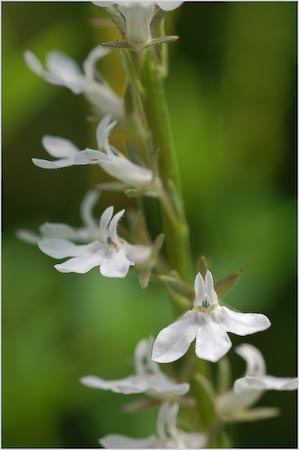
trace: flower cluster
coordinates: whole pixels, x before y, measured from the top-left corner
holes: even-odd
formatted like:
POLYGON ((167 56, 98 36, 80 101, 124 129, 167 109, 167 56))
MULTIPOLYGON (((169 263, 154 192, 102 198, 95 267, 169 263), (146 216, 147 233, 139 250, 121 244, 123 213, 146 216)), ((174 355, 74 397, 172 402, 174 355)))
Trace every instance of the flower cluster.
MULTIPOLYGON (((99 122, 95 131, 97 148, 78 149, 70 140, 55 136, 44 136, 41 143, 52 159, 32 158, 34 165, 43 169, 57 169, 80 165, 96 165, 116 180, 108 185, 134 197, 134 219, 126 228, 119 224, 125 213, 124 209, 115 213, 113 205, 108 207, 95 219, 94 208, 104 190, 103 184, 89 191, 84 197, 80 207, 82 227, 73 227, 63 223, 44 223, 37 234, 20 229, 17 236, 29 243, 36 244, 42 252, 51 257, 63 261, 54 266, 59 272, 85 274, 97 266, 102 276, 113 278, 125 278, 133 265, 139 273, 144 288, 152 277, 163 284, 181 315, 174 322, 160 331, 156 338, 144 338, 136 346, 134 357, 134 374, 115 380, 106 380, 94 375, 83 376, 80 381, 87 387, 125 394, 146 394, 146 406, 159 406, 156 434, 143 439, 137 439, 113 434, 102 437, 99 441, 104 448, 202 448, 213 443, 213 434, 227 422, 272 417, 279 412, 274 408, 252 408, 266 390, 294 390, 299 382, 294 378, 278 378, 266 374, 264 358, 258 349, 249 344, 241 344, 235 351, 246 361, 246 374, 220 392, 216 393, 208 376, 200 372, 190 346, 195 340, 195 355, 207 369, 211 363, 221 362, 232 346, 228 332, 244 337, 270 328, 271 322, 264 314, 236 312, 222 303, 219 284, 214 284, 212 273, 204 265, 195 276, 194 289, 187 283, 185 274, 186 264, 181 264, 181 258, 191 259, 187 252, 188 247, 183 202, 174 176, 163 173, 165 162, 159 166, 159 153, 167 148, 167 158, 171 153, 171 139, 167 141, 169 121, 160 122, 167 113, 166 106, 159 110, 159 103, 165 96, 157 97, 149 109, 151 97, 162 91, 161 82, 162 54, 155 45, 171 41, 173 37, 163 35, 161 24, 167 11, 177 8, 183 2, 139 2, 131 1, 109 2, 93 1, 96 6, 104 6, 125 40, 109 44, 113 47, 121 47, 129 78, 124 101, 97 75, 96 63, 109 52, 104 46, 98 46, 90 52, 83 64, 83 73, 72 59, 58 51, 50 52, 46 59, 46 70, 31 51, 25 51, 25 60, 30 69, 49 83, 66 87, 76 94, 83 94, 94 107, 99 122), (146 163, 135 161, 112 145, 114 128, 121 126, 123 132, 129 121, 131 130, 126 135, 130 141, 132 123, 142 127, 136 131, 137 142, 142 142, 146 163), (144 205, 142 197, 155 197, 148 200, 159 202, 162 214, 163 232, 154 242, 148 229, 144 205), (203 390, 212 402, 216 417, 210 428, 196 418, 196 413, 206 406, 192 385, 199 381, 203 390), (187 417, 194 417, 194 421, 183 425, 181 429, 177 427, 179 407, 187 412, 187 417), (129 102, 133 104, 134 121, 130 122, 125 111, 129 102), (158 364, 170 363, 181 360, 172 371, 158 364), (161 251, 164 234, 167 240, 166 251, 161 251), (150 87, 155 86, 150 92, 146 92, 148 78, 150 87), (143 73, 152 70, 149 77, 143 73)), ((226 292, 234 285, 235 276, 228 276, 225 280, 226 292)))

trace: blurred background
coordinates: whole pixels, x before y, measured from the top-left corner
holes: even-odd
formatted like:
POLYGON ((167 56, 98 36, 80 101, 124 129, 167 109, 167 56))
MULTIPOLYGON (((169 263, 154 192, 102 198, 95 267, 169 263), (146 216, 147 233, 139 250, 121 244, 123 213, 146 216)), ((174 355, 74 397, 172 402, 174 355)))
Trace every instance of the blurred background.
MULTIPOLYGON (((49 85, 30 71, 23 62, 24 49, 31 49, 43 61, 47 52, 55 48, 64 51, 81 63, 90 49, 99 43, 116 37, 111 28, 91 26, 90 21, 103 15, 101 9, 85 2, 3 2, 2 6, 3 18, 3 169, 4 181, 3 301, 3 447, 97 447, 97 439, 107 433, 119 433, 142 437, 151 434, 155 428, 156 410, 124 414, 121 409, 131 398, 111 393, 92 390, 80 385, 78 380, 82 375, 93 374, 109 379, 120 378, 131 373, 133 350, 138 339, 156 333, 174 319, 168 297, 153 283, 143 292, 133 270, 125 280, 111 280, 100 277, 96 269, 85 275, 61 274, 54 270, 54 261, 34 247, 17 240, 15 233, 20 227, 34 230, 45 221, 80 225, 78 205, 85 193, 94 183, 104 179, 103 173, 95 168, 75 167, 57 171, 42 170, 32 164, 31 157, 46 157, 40 141, 45 133, 69 138, 81 149, 94 144, 94 124, 88 120, 89 107, 82 97, 74 95, 65 88, 49 85)), ((274 324, 268 331, 246 338, 232 337, 233 343, 248 342, 258 346, 265 356, 269 374, 280 376, 296 376, 296 13, 297 5, 293 2, 201 2, 185 4, 169 16, 169 30, 178 34, 181 39, 170 47, 170 74, 166 85, 190 228, 194 262, 202 254, 206 255, 216 279, 243 267, 244 273, 236 288, 226 298, 226 303, 244 311, 264 312, 274 324)), ((281 417, 261 422, 243 424, 230 428, 235 447, 296 447, 296 394, 292 392, 267 392, 258 406, 278 406, 282 412, 281 417)), ((113 51, 100 65, 101 72, 120 95, 123 91, 124 75, 117 53, 113 51)), ((112 202, 119 208, 130 203, 123 195, 105 193, 98 212, 112 202)), ((244 372, 243 361, 231 351, 234 378, 244 372)))

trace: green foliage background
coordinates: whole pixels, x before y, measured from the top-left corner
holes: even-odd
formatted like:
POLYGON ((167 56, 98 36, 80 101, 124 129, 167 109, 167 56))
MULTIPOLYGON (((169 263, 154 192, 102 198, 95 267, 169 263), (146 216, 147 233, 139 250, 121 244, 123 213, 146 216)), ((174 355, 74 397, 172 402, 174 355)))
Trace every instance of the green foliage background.
MULTIPOLYGON (((78 204, 88 188, 105 176, 95 168, 75 167, 59 171, 45 171, 32 165, 31 157, 45 157, 40 138, 46 133, 71 139, 81 148, 93 145, 95 124, 87 120, 89 109, 83 98, 75 96, 65 88, 50 86, 29 71, 23 61, 22 52, 29 47, 42 59, 50 49, 58 48, 81 62, 94 45, 115 36, 110 28, 94 28, 88 22, 102 14, 99 8, 83 2, 3 2, 2 6, 3 18, 3 134, 4 154, 3 327, 3 442, 5 447, 96 447, 99 436, 112 432, 142 437, 154 432, 156 410, 125 414, 120 409, 129 401, 128 397, 88 389, 77 382, 80 376, 94 374, 113 379, 129 374, 132 366, 131 356, 136 342, 143 337, 156 333, 173 320, 173 313, 167 297, 153 283, 144 293, 137 283, 136 274, 132 271, 126 280, 109 280, 99 276, 95 269, 86 275, 60 274, 53 267, 54 262, 35 248, 17 240, 14 233, 19 227, 35 229, 45 221, 56 221, 79 225, 78 204)), ((279 376, 295 376, 296 372, 296 205, 295 201, 296 107, 296 3, 292 2, 203 2, 185 4, 170 16, 169 28, 180 36, 179 42, 170 46, 170 75, 166 85, 190 228, 194 262, 201 253, 207 256, 216 279, 242 267, 245 273, 236 288, 226 299, 227 303, 241 310, 267 313, 273 325, 267 332, 245 338, 232 337, 233 343, 249 342, 257 345, 265 355, 269 373, 279 376)), ((278 418, 231 428, 235 447, 291 447, 296 445, 295 392, 268 392, 259 404, 280 407, 283 414, 278 418)), ((102 72, 118 92, 122 93, 125 79, 115 50, 101 65, 102 72)), ((104 194, 100 209, 113 202, 117 208, 129 201, 120 195, 104 194)), ((244 365, 232 350, 230 354, 235 378, 243 373, 244 365)), ((154 209, 152 225, 158 229, 158 220, 154 209)))

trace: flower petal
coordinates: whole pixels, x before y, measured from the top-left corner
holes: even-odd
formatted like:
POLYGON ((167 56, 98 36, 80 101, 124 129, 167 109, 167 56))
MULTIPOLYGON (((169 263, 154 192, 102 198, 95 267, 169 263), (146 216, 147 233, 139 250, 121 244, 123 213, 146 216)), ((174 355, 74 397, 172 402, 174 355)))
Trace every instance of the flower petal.
POLYGON ((205 285, 204 280, 200 272, 198 272, 195 278, 194 286, 195 294, 194 307, 199 306, 201 305, 204 298, 205 290, 205 285))
POLYGON ((157 419, 157 433, 160 439, 165 439, 169 436, 176 434, 177 429, 176 428, 176 419, 178 412, 179 407, 177 403, 171 405, 169 402, 163 402, 160 408, 157 419))
POLYGON ((176 395, 184 395, 188 392, 190 387, 189 383, 182 383, 178 384, 162 373, 158 374, 160 375, 152 376, 148 381, 148 386, 147 390, 161 394, 176 395))
POLYGON ((105 163, 108 164, 110 163, 110 159, 100 151, 90 149, 86 149, 81 151, 75 156, 73 164, 78 165, 99 164, 105 163))
POLYGON ((98 116, 102 117, 107 114, 111 114, 113 118, 118 120, 122 120, 124 116, 125 112, 124 110, 123 99, 116 94, 110 87, 105 84, 94 81, 89 81, 86 85, 84 90, 84 94, 88 101, 95 107, 95 111, 98 116))
POLYGON ((92 190, 87 192, 87 193, 84 197, 80 205, 80 214, 82 221, 86 226, 92 228, 90 229, 94 229, 97 228, 97 224, 93 216, 92 211, 100 196, 100 192, 98 191, 92 190))
POLYGON ((187 351, 191 343, 195 338, 198 328, 197 313, 192 310, 187 312, 174 323, 160 331, 154 343, 152 359, 157 362, 164 363, 175 361, 184 355, 187 351))
POLYGON ((177 435, 177 438, 178 442, 183 442, 186 449, 196 449, 205 448, 206 444, 208 440, 208 436, 206 434, 202 433, 188 433, 180 431, 179 431, 177 435))
POLYGON ((46 57, 46 65, 52 75, 53 74, 59 78, 65 86, 72 90, 75 94, 79 94, 83 91, 85 83, 79 67, 77 63, 73 59, 61 52, 56 50, 52 50, 46 57))
POLYGON ((100 234, 103 240, 105 240, 107 239, 108 231, 108 226, 113 214, 114 208, 113 206, 109 206, 111 207, 107 207, 102 214, 100 219, 99 226, 100 234))
POLYGON ((32 162, 38 167, 45 169, 56 169, 60 168, 67 167, 74 165, 74 161, 73 158, 65 158, 54 161, 50 161, 42 159, 34 158, 32 158, 32 162))
POLYGON ((210 302, 213 304, 218 304, 218 298, 216 293, 214 289, 214 284, 213 277, 210 271, 207 270, 205 277, 205 289, 207 294, 208 294, 210 302))
POLYGON ((237 379, 234 384, 234 390, 236 393, 240 393, 244 392, 248 390, 294 390, 298 388, 298 378, 288 378, 268 376, 267 375, 260 377, 246 376, 242 378, 237 379))
POLYGON ((262 391, 252 390, 247 390, 241 393, 237 393, 231 390, 226 392, 218 397, 216 401, 216 405, 218 413, 223 417, 231 416, 236 415, 238 411, 242 410, 247 409, 253 405, 259 400, 262 395, 262 391))
POLYGON ((43 67, 39 60, 35 55, 35 54, 28 50, 27 49, 24 53, 24 59, 26 63, 32 71, 38 75, 41 75, 43 71, 43 67))
POLYGON ((52 156, 58 158, 70 158, 75 156, 80 151, 71 141, 66 139, 54 136, 45 135, 42 139, 42 143, 47 152, 52 156))
POLYGON ((134 367, 136 374, 144 375, 150 364, 150 370, 153 372, 159 373, 160 371, 158 364, 154 363, 151 359, 154 338, 151 335, 149 338, 145 338, 138 342, 135 348, 134 355, 134 367))
POLYGON ((255 333, 261 331, 265 330, 270 327, 271 323, 267 317, 263 314, 249 313, 242 313, 236 312, 224 306, 219 306, 219 320, 222 326, 227 332, 231 332, 238 335, 243 336, 255 333))
POLYGON ((66 273, 72 272, 79 273, 84 273, 88 272, 95 267, 99 266, 105 259, 104 251, 101 247, 98 242, 93 242, 86 245, 77 245, 78 252, 78 256, 70 259, 61 264, 57 264, 54 266, 59 272, 66 273))
POLYGON ((116 393, 128 394, 132 394, 146 392, 144 386, 139 383, 138 377, 132 376, 127 377, 123 379, 115 380, 105 380, 95 376, 86 376, 82 378, 81 377, 80 382, 86 386, 94 389, 109 390, 116 393))
POLYGON ((216 362, 228 352, 232 345, 230 340, 226 332, 217 322, 213 320, 212 316, 205 314, 200 314, 200 322, 198 332, 196 338, 196 345, 195 352, 198 357, 212 362, 216 362))
POLYGON ((31 51, 27 50, 24 53, 24 59, 29 68, 35 73, 41 77, 46 81, 52 84, 57 85, 63 85, 62 81, 55 75, 52 74, 46 71, 38 59, 31 51))
POLYGON ((153 179, 153 174, 151 170, 145 168, 133 163, 123 156, 124 155, 119 154, 118 155, 114 155, 113 160, 108 162, 108 165, 105 161, 99 163, 102 167, 108 174, 117 179, 123 182, 129 186, 133 186, 139 188, 144 188, 149 186, 153 179))
POLYGON ((93 80, 95 77, 95 66, 96 62, 105 56, 109 53, 109 49, 99 45, 89 52, 89 53, 87 57, 83 63, 83 69, 86 76, 88 80, 93 80))
POLYGON ((187 393, 189 389, 189 384, 187 383, 177 384, 163 374, 155 375, 145 375, 130 376, 123 379, 115 380, 105 380, 95 376, 86 376, 80 379, 81 383, 88 387, 96 389, 109 390, 116 393, 129 394, 134 394, 146 392, 153 394, 183 395, 187 393))
POLYGON ((96 132, 96 137, 98 149, 100 150, 104 149, 109 151, 109 135, 112 129, 113 129, 117 122, 115 121, 109 123, 111 119, 111 115, 106 115, 101 121, 97 127, 96 132))
MULTIPOLYGON (((49 223, 47 222, 42 225, 39 228, 40 233, 44 236, 48 238, 53 238, 70 239, 70 240, 79 238, 78 237, 78 232, 73 228, 68 225, 61 223, 49 223)), ((70 256, 72 255, 68 255, 66 256, 70 256)))
POLYGON ((246 368, 246 375, 253 376, 262 376, 266 374, 266 368, 264 359, 262 353, 255 347, 249 344, 242 344, 236 348, 235 352, 244 359, 245 359, 247 367, 246 368))
POLYGON ((112 218, 112 219, 109 226, 109 235, 113 243, 118 243, 119 241, 119 239, 117 235, 117 229, 118 223, 124 214, 125 213, 125 209, 124 209, 120 211, 112 218))
POLYGON ((124 278, 127 274, 130 266, 135 264, 128 260, 123 249, 115 250, 110 248, 109 254, 106 253, 104 260, 101 263, 100 269, 100 273, 104 276, 111 278, 124 278))
POLYGON ((156 2, 156 3, 162 10, 166 11, 170 11, 175 9, 179 7, 183 2, 184 1, 159 1, 161 2, 156 2))
POLYGON ((100 250, 97 253, 89 252, 74 258, 72 258, 61 264, 56 264, 54 267, 60 272, 64 273, 68 273, 72 272, 81 274, 86 273, 95 267, 99 266, 103 260, 103 254, 100 250))
POLYGON ((116 4, 118 2, 108 1, 92 1, 93 4, 100 7, 106 7, 111 6, 116 4))
POLYGON ((39 240, 38 245, 41 251, 51 257, 59 259, 71 256, 77 256, 85 252, 90 248, 90 244, 84 245, 77 245, 65 239, 53 238, 46 238, 39 240))
POLYGON ((140 264, 144 262, 150 257, 152 250, 153 249, 149 246, 139 245, 133 245, 126 242, 124 242, 125 251, 128 258, 136 264, 140 264))
POLYGON ((17 237, 25 242, 32 244, 37 244, 37 242, 41 239, 40 235, 37 234, 27 230, 19 229, 16 233, 17 237))
POLYGON ((120 449, 147 448, 159 448, 159 444, 155 436, 151 436, 147 438, 142 439, 132 438, 126 436, 115 434, 111 434, 105 436, 99 440, 100 445, 104 448, 111 448, 115 449, 122 448, 120 449))

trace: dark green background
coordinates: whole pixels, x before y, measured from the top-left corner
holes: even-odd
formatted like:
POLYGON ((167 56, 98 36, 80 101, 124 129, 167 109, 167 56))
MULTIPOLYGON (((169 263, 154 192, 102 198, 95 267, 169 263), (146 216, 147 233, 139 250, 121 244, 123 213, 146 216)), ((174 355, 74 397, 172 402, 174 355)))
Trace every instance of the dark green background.
MULTIPOLYGON (((113 379, 130 374, 132 352, 138 340, 159 330, 174 319, 168 298, 153 283, 144 293, 139 286, 133 270, 126 280, 111 280, 100 277, 96 269, 85 275, 59 274, 53 267, 54 261, 35 248, 16 239, 15 232, 19 227, 34 229, 45 221, 59 221, 79 226, 78 205, 86 190, 105 176, 97 168, 75 167, 58 171, 46 171, 32 165, 31 157, 46 157, 41 145, 41 136, 51 134, 69 138, 81 148, 94 144, 94 124, 87 120, 89 108, 83 98, 75 96, 65 88, 48 85, 25 66, 22 56, 24 49, 32 49, 42 60, 49 50, 59 48, 82 62, 89 50, 98 43, 116 36, 109 28, 98 29, 90 26, 89 20, 102 14, 100 9, 88 3, 57 2, 3 2, 2 6, 3 18, 3 121, 4 229, 3 252, 3 436, 5 447, 96 447, 98 437, 111 432, 143 437, 154 432, 156 410, 126 414, 120 410, 131 398, 107 392, 90 390, 78 383, 79 376, 94 374, 113 379)), ((296 151, 296 2, 217 3, 185 3, 171 16, 170 31, 179 33, 180 41, 171 45, 169 78, 166 86, 182 178, 194 260, 203 253, 207 256, 216 279, 242 267, 245 273, 235 289, 225 301, 243 311, 264 312, 272 320, 272 327, 266 332, 245 338, 232 336, 233 343, 249 342, 258 346, 265 356, 269 373, 278 376, 296 376, 296 205, 295 201, 296 151)), ((292 392, 267 392, 259 405, 281 407, 282 415, 277 419, 233 427, 234 445, 238 447, 291 447, 296 445, 296 394, 292 392)), ((121 95, 124 83, 116 51, 101 64, 103 73, 121 95)), ((129 203, 124 196, 106 193, 97 212, 112 202, 118 208, 129 203)), ((230 351, 235 378, 244 372, 244 363, 230 351)))

